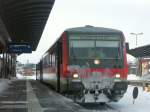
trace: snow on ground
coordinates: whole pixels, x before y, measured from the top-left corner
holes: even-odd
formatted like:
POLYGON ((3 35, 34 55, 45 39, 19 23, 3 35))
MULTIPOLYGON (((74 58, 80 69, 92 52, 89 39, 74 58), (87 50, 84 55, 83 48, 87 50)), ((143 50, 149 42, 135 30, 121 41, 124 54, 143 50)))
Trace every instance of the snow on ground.
POLYGON ((24 76, 20 74, 16 74, 17 79, 25 79, 25 76, 24 76))
POLYGON ((32 75, 34 76, 26 76, 26 79, 29 79, 36 80, 36 75, 32 75))
POLYGON ((36 80, 36 75, 35 74, 31 76, 26 76, 19 74, 16 75, 17 79, 24 80, 25 79, 29 79, 36 80))
POLYGON ((0 79, 0 93, 6 89, 7 89, 9 85, 11 82, 10 80, 6 79, 0 79))
POLYGON ((150 82, 150 74, 147 74, 140 77, 138 76, 135 75, 137 74, 128 74, 127 80, 149 80, 150 82))
POLYGON ((137 74, 128 74, 127 80, 140 80, 140 77, 138 76, 135 75, 137 74))
POLYGON ((127 61, 129 62, 133 62, 137 59, 136 58, 129 54, 127 54, 127 61))
POLYGON ((142 90, 144 89, 142 87, 138 87, 139 91, 139 94, 136 100, 135 101, 134 105, 133 103, 133 99, 132 94, 134 86, 131 86, 129 85, 126 93, 122 99, 118 102, 112 102, 108 104, 110 105, 121 112, 149 112, 150 110, 150 92, 146 92, 142 90))
POLYGON ((141 78, 141 80, 149 80, 150 82, 150 74, 145 74, 147 75, 143 75, 141 78))

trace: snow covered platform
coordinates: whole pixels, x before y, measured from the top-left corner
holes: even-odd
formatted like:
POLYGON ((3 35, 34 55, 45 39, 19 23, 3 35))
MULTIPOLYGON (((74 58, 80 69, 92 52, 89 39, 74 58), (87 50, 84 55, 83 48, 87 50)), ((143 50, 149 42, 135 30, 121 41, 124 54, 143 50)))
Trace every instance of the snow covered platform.
POLYGON ((143 91, 143 87, 138 87, 139 91, 139 94, 133 105, 133 101, 132 94, 134 86, 129 85, 126 93, 122 99, 118 102, 114 102, 106 103, 108 104, 102 106, 93 104, 79 105, 75 103, 71 100, 51 90, 46 86, 34 80, 11 80, 13 81, 5 80, 0 80, 0 112, 149 112, 150 108, 149 106, 150 104, 150 93, 148 92, 143 91))
MULTIPOLYGON (((0 112, 88 112, 88 110, 84 109, 84 108, 77 104, 73 103, 73 101, 64 97, 57 93, 56 93, 48 88, 48 87, 36 81, 32 80, 15 80, 8 83, 5 79, 5 81, 3 80, 3 84, 0 80, 0 85, 4 84, 3 85, 3 87, 5 87, 6 88, 1 89, 0 96, 0 112)), ((0 88, 2 88, 2 86, 1 85, 0 88)))
POLYGON ((138 87, 139 94, 138 95, 137 100, 136 98, 134 105, 133 102, 133 96, 132 98, 133 88, 136 86, 133 86, 129 85, 127 91, 122 99, 118 102, 113 102, 109 103, 109 107, 110 106, 118 110, 120 111, 118 112, 149 112, 150 110, 150 92, 143 91, 143 88, 142 87, 138 87))

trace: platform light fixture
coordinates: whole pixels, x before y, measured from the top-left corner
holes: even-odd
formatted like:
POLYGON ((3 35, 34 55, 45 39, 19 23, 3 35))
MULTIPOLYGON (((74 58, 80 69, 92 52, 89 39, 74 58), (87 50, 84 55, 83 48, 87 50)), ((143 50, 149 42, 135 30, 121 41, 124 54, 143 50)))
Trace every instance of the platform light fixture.
POLYGON ((130 33, 131 35, 135 35, 136 39, 136 48, 137 46, 137 39, 138 35, 143 35, 143 32, 139 33, 130 33))

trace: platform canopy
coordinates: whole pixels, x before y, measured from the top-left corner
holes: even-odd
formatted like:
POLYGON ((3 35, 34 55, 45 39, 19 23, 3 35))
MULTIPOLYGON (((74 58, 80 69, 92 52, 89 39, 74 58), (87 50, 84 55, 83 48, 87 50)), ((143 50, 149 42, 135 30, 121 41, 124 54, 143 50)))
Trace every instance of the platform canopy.
POLYGON ((9 35, 3 22, 0 16, 0 52, 1 54, 1 50, 4 49, 5 45, 6 47, 6 42, 12 41, 11 40, 11 39, 9 35))
POLYGON ((139 47, 132 49, 128 50, 127 52, 133 56, 136 57, 146 57, 150 56, 150 45, 147 45, 139 47))
POLYGON ((32 45, 32 49, 33 51, 36 50, 38 44, 40 39, 46 23, 52 8, 55 0, 0 0, 0 13, 1 19, 7 30, 12 42, 28 42, 32 45))

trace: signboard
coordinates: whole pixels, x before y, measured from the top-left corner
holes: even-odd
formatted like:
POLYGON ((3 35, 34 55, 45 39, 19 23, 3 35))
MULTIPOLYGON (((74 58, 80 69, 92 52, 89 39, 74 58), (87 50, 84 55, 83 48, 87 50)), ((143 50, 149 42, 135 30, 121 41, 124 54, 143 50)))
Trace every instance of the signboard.
POLYGON ((15 53, 19 54, 24 53, 31 53, 32 51, 31 45, 28 43, 9 43, 7 49, 8 47, 7 52, 10 53, 15 53))

